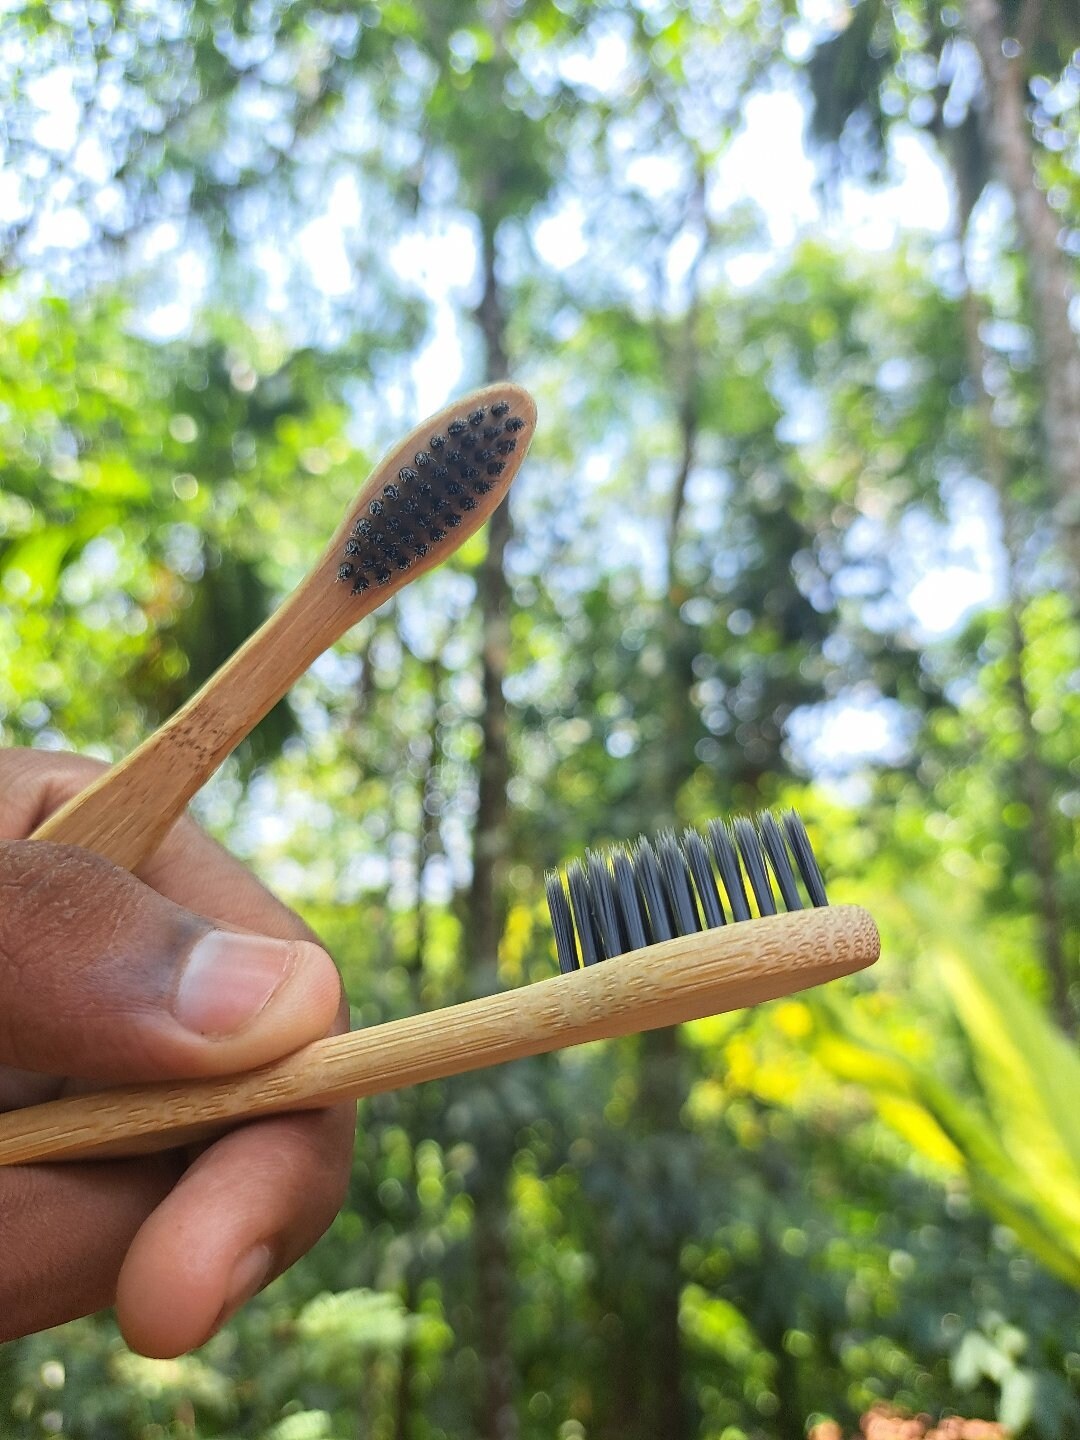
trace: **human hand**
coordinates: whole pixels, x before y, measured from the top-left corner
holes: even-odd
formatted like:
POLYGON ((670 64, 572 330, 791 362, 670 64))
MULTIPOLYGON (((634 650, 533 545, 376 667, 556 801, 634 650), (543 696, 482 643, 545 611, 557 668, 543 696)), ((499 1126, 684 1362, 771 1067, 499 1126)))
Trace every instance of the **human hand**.
MULTIPOLYGON (((82 756, 0 749, 0 1112, 49 1099, 76 1085, 194 1078, 250 1070, 348 1025, 348 1011, 336 969, 305 924, 185 816, 136 877, 78 847, 25 841, 41 822, 100 774, 100 765, 82 756)), ((122 1332, 131 1348, 155 1357, 172 1357, 201 1345, 249 1297, 311 1247, 340 1209, 349 1173, 354 1106, 256 1120, 227 1134, 193 1156, 180 1150, 143 1158, 0 1168, 0 1343, 115 1304, 122 1332)))

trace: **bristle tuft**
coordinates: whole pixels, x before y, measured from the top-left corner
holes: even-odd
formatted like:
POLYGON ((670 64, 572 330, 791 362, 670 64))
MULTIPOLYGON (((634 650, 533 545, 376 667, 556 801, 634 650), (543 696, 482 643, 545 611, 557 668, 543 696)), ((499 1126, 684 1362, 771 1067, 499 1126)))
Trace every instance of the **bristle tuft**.
POLYGON ((564 882, 558 871, 552 870, 546 874, 546 891, 549 910, 556 942, 556 949, 561 973, 569 973, 579 968, 574 935, 573 919, 564 882))
POLYGON ((758 824, 758 833, 770 863, 787 910, 792 911, 803 908, 794 871, 779 823, 774 815, 767 812, 760 817, 758 824))
POLYGON ((828 905, 828 901, 824 881, 803 822, 793 809, 783 816, 783 824, 787 839, 813 906, 820 907, 828 905))
POLYGON ((581 951, 583 964, 587 966, 597 963, 601 957, 593 914, 586 870, 581 862, 577 860, 567 869, 567 879, 575 928, 581 951))
POLYGON ((744 817, 738 817, 734 822, 736 843, 751 884, 761 915, 776 914, 776 907, 757 833, 751 821, 744 817))
POLYGON ((712 820, 708 826, 708 835, 722 884, 731 909, 733 921, 738 922, 750 919, 751 914, 740 867, 737 848, 730 825, 720 820, 712 820))
POLYGON ((636 877, 645 901, 648 930, 652 943, 674 938, 676 931, 668 909, 660 867, 655 852, 647 839, 642 839, 635 848, 632 858, 636 877))

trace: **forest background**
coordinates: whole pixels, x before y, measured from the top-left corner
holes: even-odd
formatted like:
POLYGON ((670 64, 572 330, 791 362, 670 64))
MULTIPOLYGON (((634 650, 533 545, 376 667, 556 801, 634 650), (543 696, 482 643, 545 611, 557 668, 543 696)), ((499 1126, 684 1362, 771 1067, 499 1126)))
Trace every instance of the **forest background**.
POLYGON ((751 1011, 363 1103, 348 1205, 321 1244, 194 1357, 158 1363, 130 1355, 102 1317, 0 1349, 0 1431, 4 1436, 638 1440, 799 1436, 827 1415, 848 1429, 879 1399, 911 1412, 997 1417, 1017 1436, 1080 1436, 1080 1059, 1080 563, 1080 14, 1072 0, 685 0, 389 0, 384 4, 190 0, 7 0, 0 15, 0 741, 120 757, 195 688, 306 570, 380 448, 456 392, 509 373, 538 395, 540 431, 510 506, 447 567, 408 589, 321 660, 197 799, 197 815, 309 919, 340 960, 359 1025, 547 975, 553 967, 542 872, 592 845, 777 803, 805 814, 836 898, 867 904, 883 929, 883 960, 867 975, 751 1011))

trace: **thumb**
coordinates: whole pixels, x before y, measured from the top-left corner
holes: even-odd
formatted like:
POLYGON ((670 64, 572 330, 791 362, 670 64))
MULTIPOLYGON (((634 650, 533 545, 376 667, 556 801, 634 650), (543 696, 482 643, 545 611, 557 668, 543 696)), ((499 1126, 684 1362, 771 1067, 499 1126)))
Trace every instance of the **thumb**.
POLYGON ((278 939, 228 929, 168 900, 125 871, 79 847, 36 841, 0 841, 0 1064, 57 1075, 106 1081, 134 1081, 222 1074, 259 1066, 322 1036, 330 1029, 340 1004, 340 981, 330 956, 311 941, 278 939))

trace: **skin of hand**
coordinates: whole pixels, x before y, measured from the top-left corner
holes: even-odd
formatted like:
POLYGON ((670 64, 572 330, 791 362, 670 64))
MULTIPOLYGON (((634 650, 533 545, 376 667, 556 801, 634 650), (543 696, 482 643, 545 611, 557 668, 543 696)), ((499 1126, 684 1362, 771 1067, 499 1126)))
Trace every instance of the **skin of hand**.
MULTIPOLYGON (((80 848, 26 839, 44 819, 97 777, 103 767, 84 756, 0 749, 0 1112, 46 1100, 77 1087, 221 1075, 256 1067, 348 1026, 348 1010, 335 964, 305 924, 185 816, 136 876, 80 848)), ((199 1149, 138 1158, 0 1167, 0 1343, 113 1305, 128 1346, 150 1357, 171 1358, 200 1346, 251 1296, 305 1253, 329 1225, 345 1198, 356 1108, 351 1105, 251 1122, 199 1149)))

